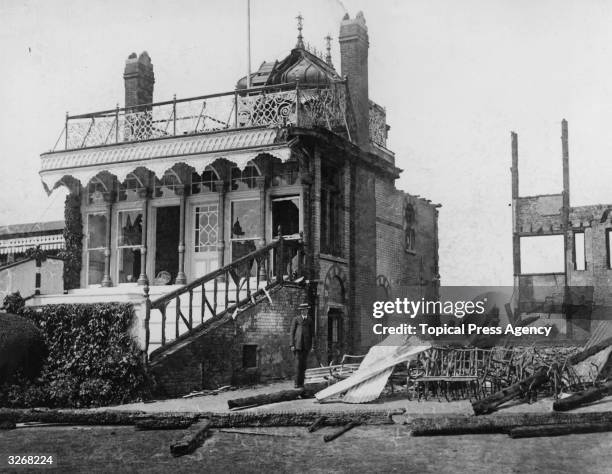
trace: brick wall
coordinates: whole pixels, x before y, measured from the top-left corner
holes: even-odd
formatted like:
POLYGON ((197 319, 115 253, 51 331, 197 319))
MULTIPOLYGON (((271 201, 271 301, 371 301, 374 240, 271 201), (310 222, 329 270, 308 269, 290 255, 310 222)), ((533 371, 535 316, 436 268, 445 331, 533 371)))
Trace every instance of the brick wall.
POLYGON ((405 298, 418 299, 422 297, 433 299, 437 298, 438 253, 437 226, 438 212, 435 206, 423 199, 417 198, 395 188, 393 181, 378 176, 376 183, 376 268, 377 276, 384 276, 390 284, 390 299, 405 298), (412 250, 406 249, 406 234, 404 216, 406 203, 411 203, 415 212, 415 242, 412 250))
MULTIPOLYGON (((215 388, 225 385, 247 385, 277 378, 285 378, 293 376, 293 357, 289 349, 289 330, 291 321, 295 315, 295 308, 306 300, 306 290, 303 286, 288 284, 270 293, 272 303, 265 299, 237 315, 235 321, 229 316, 210 325, 207 330, 195 337, 184 347, 153 362, 152 369, 158 386, 157 391, 160 396, 177 396, 196 390, 215 388), (244 345, 257 345, 257 366, 252 368, 243 368, 243 349, 244 345)), ((315 366, 313 359, 309 364, 315 366)))

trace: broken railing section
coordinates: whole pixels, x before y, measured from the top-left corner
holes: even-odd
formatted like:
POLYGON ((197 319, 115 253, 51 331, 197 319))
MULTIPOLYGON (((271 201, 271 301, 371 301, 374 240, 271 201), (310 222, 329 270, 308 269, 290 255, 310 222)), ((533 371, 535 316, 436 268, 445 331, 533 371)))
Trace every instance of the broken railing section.
POLYGON ((304 84, 289 84, 201 96, 142 105, 126 108, 119 108, 79 115, 66 115, 65 127, 53 151, 76 149, 129 142, 135 142, 166 137, 174 137, 215 131, 267 126, 278 127, 292 125, 300 127, 321 127, 348 136, 351 120, 348 116, 346 81, 341 81, 324 87, 304 84))
POLYGON ((148 296, 149 289, 145 285, 145 351, 148 352, 151 341, 151 328, 152 318, 159 318, 162 348, 171 342, 196 330, 208 320, 216 320, 227 314, 234 314, 242 308, 255 303, 257 298, 267 294, 268 290, 287 281, 293 281, 302 275, 304 263, 303 240, 301 236, 299 240, 287 239, 281 237, 271 243, 242 257, 223 267, 199 278, 157 299, 151 301, 148 296), (166 328, 169 317, 173 320, 174 334, 167 334, 166 328), (168 310, 172 306, 172 311, 168 310))

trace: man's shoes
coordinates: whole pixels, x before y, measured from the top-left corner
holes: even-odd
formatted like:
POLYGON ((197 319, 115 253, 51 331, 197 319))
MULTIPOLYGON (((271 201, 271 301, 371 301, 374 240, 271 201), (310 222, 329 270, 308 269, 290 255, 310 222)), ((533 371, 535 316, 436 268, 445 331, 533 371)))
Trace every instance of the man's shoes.
POLYGON ((302 384, 303 385, 294 384, 294 388, 297 389, 304 389, 304 385, 302 384))

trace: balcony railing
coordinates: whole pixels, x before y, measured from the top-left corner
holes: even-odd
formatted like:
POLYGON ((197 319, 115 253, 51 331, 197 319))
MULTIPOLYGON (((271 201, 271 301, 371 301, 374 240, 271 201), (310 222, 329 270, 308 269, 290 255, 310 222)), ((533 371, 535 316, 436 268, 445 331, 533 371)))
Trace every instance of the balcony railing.
POLYGON ((369 130, 370 140, 379 146, 386 147, 387 135, 386 110, 382 107, 370 100, 369 109, 369 130))
POLYGON ((120 108, 74 116, 67 115, 64 130, 52 151, 75 149, 177 136, 196 134, 214 131, 263 126, 277 126, 322 127, 349 137, 347 117, 347 95, 346 82, 342 81, 324 87, 299 84, 290 84, 223 93, 142 105, 129 108, 120 108))

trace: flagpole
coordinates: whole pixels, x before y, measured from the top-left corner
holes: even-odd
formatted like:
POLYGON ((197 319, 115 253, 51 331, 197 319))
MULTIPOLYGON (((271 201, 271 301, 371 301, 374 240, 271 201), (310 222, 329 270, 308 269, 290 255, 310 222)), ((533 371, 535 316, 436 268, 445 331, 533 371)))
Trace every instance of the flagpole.
POLYGON ((247 0, 247 77, 247 89, 251 89, 251 56, 250 33, 250 0, 247 0))

